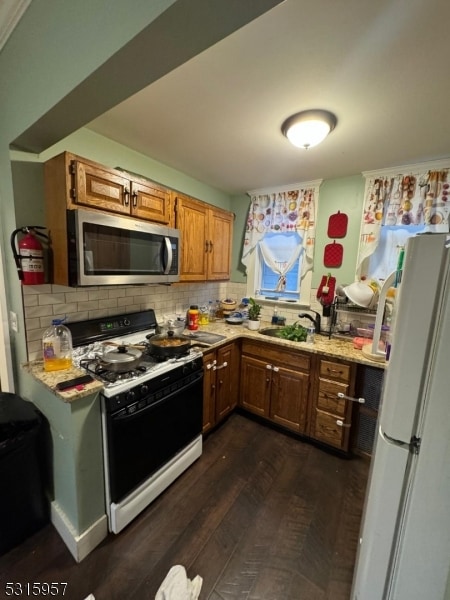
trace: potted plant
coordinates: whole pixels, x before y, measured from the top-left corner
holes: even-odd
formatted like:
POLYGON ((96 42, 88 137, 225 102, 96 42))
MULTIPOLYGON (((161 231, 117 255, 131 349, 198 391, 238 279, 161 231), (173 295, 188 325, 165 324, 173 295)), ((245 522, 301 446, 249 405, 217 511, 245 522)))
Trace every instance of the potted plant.
POLYGON ((260 314, 262 307, 261 305, 257 303, 254 299, 250 297, 249 300, 248 316, 249 316, 248 328, 252 330, 258 330, 260 325, 260 314))

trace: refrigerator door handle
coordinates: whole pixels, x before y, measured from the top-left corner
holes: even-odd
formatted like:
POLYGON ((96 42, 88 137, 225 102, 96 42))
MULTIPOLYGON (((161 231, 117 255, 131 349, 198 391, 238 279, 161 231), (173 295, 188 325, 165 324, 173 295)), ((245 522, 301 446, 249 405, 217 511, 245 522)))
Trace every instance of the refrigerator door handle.
POLYGON ((419 454, 421 442, 421 438, 416 436, 412 436, 410 441, 406 442, 393 438, 384 432, 380 428, 380 434, 385 440, 387 442, 396 446, 403 448, 407 450, 413 454, 419 454))

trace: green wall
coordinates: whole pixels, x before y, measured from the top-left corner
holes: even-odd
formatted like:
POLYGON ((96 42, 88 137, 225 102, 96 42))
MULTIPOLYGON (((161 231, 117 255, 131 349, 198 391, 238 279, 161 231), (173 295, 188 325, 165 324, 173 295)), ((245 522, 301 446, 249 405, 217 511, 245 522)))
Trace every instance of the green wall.
POLYGON ((120 167, 149 178, 160 183, 214 205, 230 210, 230 199, 228 195, 189 176, 104 137, 86 128, 83 128, 39 154, 39 160, 44 161, 64 151, 68 151, 113 168, 120 167))
MULTIPOLYGON (((353 282, 355 275, 364 192, 365 183, 362 174, 349 177, 323 181, 320 187, 319 196, 319 204, 317 213, 316 242, 314 261, 312 287, 316 288, 320 283, 322 276, 330 272, 332 276, 336 277, 337 283, 349 283, 353 282), (342 267, 332 269, 323 267, 323 254, 325 245, 333 241, 327 237, 328 220, 330 216, 338 211, 348 214, 348 228, 346 237, 337 241, 344 246, 342 267)), ((250 197, 245 195, 231 197, 231 209, 236 215, 233 245, 233 265, 232 280, 236 282, 246 282, 245 271, 240 259, 248 210, 250 203, 250 197)))
MULTIPOLYGON (((278 4, 282 0, 260 0, 256 3, 236 0, 133 0, 132 4, 123 0, 58 0, 33 0, 0 53, 0 186, 1 268, 6 284, 6 297, 0 300, 1 315, 5 330, 5 345, 0 352, 0 365, 3 389, 7 383, 4 376, 14 370, 18 391, 22 381, 19 366, 26 358, 23 316, 19 310, 22 302, 20 288, 8 242, 10 234, 16 227, 10 157, 10 148, 42 155, 98 116, 278 4), (19 319, 19 335, 7 331, 7 317, 10 307, 16 307, 19 319)), ((191 180, 187 188, 202 198, 210 194, 199 182, 191 180)), ((212 193, 209 201, 228 204, 220 193, 212 193)), ((145 171, 136 163, 136 171, 145 171)))

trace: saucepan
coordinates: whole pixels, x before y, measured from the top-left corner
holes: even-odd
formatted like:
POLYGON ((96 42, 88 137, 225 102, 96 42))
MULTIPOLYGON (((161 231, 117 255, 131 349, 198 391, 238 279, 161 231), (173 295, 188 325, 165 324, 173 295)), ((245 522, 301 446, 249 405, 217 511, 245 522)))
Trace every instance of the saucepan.
POLYGON ((142 355, 142 349, 146 348, 142 346, 121 345, 104 341, 105 349, 101 358, 101 365, 108 370, 114 372, 123 373, 132 370, 138 366, 141 361, 142 355), (108 346, 114 346, 113 349, 106 347, 108 346))

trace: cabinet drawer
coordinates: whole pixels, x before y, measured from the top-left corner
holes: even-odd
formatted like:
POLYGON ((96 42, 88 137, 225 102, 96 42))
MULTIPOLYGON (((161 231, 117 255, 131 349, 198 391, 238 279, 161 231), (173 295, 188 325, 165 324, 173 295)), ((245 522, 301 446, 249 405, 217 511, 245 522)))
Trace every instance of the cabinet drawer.
POLYGON ((351 377, 351 366, 347 364, 325 360, 320 361, 319 373, 320 377, 324 377, 326 378, 344 382, 346 383, 350 381, 351 377))
POLYGON ((297 351, 288 351, 284 350, 278 346, 244 339, 242 346, 242 353, 252 355, 271 364, 280 365, 293 368, 297 370, 303 370, 309 372, 311 363, 311 356, 297 351))
POLYGON ((334 416, 316 409, 314 424, 314 438, 327 444, 340 449, 345 449, 347 434, 347 428, 342 426, 337 425, 337 418, 334 416))
POLYGON ((346 400, 338 398, 336 394, 341 393, 347 396, 348 390, 348 385, 341 383, 339 383, 324 379, 319 379, 319 387, 317 399, 317 408, 329 413, 342 417, 346 414, 346 400))

